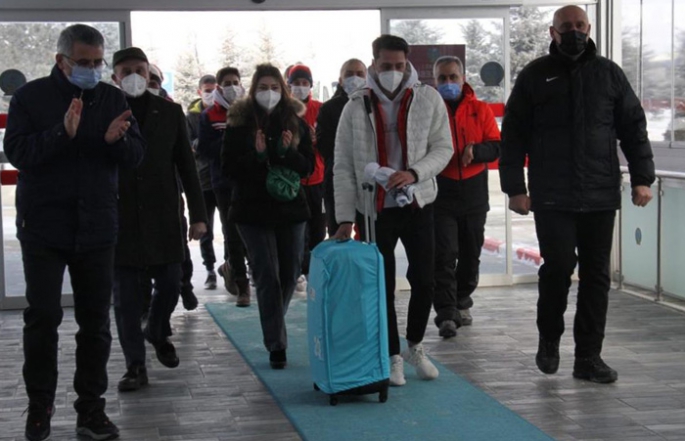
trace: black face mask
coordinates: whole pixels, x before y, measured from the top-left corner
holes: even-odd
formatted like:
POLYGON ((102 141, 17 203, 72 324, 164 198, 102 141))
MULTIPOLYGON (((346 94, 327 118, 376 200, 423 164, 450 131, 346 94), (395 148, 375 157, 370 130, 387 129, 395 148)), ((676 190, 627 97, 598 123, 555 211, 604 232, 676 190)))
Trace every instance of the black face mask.
POLYGON ((561 43, 557 45, 563 53, 570 56, 576 56, 582 53, 587 48, 587 34, 574 30, 573 30, 558 34, 561 36, 561 43))

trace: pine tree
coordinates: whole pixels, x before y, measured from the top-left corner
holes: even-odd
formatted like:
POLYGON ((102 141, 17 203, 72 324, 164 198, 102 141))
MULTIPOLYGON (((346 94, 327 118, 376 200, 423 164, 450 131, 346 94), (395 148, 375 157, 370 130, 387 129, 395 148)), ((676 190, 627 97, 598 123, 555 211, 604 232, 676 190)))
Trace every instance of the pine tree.
POLYGON ((2 72, 6 69, 16 69, 22 72, 29 81, 49 74, 51 69, 55 62, 56 44, 60 33, 64 26, 50 23, 0 23, 0 60, 2 60, 2 72))
POLYGON ((190 103, 197 98, 197 92, 198 80, 204 73, 204 69, 199 61, 197 54, 197 48, 194 44, 190 50, 180 53, 177 59, 174 80, 173 100, 182 105, 183 109, 187 108, 190 103))
POLYGON ((398 21, 391 22, 390 33, 397 36, 404 38, 410 45, 415 44, 419 45, 434 44, 440 44, 442 41, 442 37, 439 31, 431 26, 423 20, 396 20, 398 21))
POLYGON ((269 63, 279 68, 279 69, 283 67, 282 58, 282 53, 277 43, 268 28, 265 25, 259 33, 259 42, 257 52, 254 60, 258 63, 269 63))
POLYGON ((635 92, 639 96, 640 91, 639 84, 639 56, 640 56, 638 44, 639 44, 639 34, 637 29, 633 27, 624 27, 622 31, 622 61, 621 59, 622 68, 632 87, 635 92))
POLYGON ((675 65, 675 82, 674 86, 675 90, 675 95, 680 104, 682 113, 685 113, 685 29, 677 34, 675 45, 675 57, 674 61, 675 65))
POLYGON ((498 86, 485 86, 480 76, 480 71, 483 65, 490 61, 497 61, 501 60, 501 55, 497 55, 499 51, 499 44, 493 39, 494 35, 487 32, 479 20, 469 20, 465 25, 461 25, 462 33, 464 37, 466 47, 465 68, 466 81, 471 85, 479 99, 490 102, 502 100, 502 87, 498 86))
POLYGON ((236 33, 232 30, 228 29, 225 33, 220 49, 221 53, 221 67, 234 67, 238 69, 241 74, 241 78, 250 78, 254 69, 254 64, 250 55, 251 54, 238 44, 236 33))
POLYGON ((549 27, 552 22, 550 15, 552 11, 546 11, 537 7, 533 7, 521 6, 522 7, 512 9, 510 19, 511 26, 510 29, 510 71, 512 83, 514 82, 518 74, 527 64, 535 59, 547 54, 550 43, 549 27))

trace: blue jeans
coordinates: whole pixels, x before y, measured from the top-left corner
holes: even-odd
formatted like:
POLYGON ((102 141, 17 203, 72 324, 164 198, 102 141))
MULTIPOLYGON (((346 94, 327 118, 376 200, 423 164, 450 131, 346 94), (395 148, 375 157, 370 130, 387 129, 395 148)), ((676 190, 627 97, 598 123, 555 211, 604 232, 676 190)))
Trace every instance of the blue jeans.
POLYGON ((298 223, 290 223, 274 226, 265 226, 238 224, 237 228, 249 254, 257 298, 265 347, 269 351, 283 350, 287 349, 287 337, 285 323, 285 316, 299 276, 301 272, 301 266, 304 252, 305 221, 298 223))
POLYGON ((181 263, 175 263, 142 268, 118 266, 114 267, 114 310, 120 343, 125 357, 127 368, 136 365, 145 365, 145 346, 143 332, 141 328, 141 318, 144 306, 144 291, 146 284, 149 288, 149 280, 153 278, 155 287, 150 305, 147 328, 150 336, 155 342, 164 340, 171 335, 170 318, 177 304, 180 290, 181 263))

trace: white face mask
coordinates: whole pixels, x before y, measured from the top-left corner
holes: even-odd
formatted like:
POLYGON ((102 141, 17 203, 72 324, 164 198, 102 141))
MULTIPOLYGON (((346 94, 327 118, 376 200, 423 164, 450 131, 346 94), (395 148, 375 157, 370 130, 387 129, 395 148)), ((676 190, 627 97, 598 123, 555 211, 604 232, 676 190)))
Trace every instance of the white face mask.
POLYGON ((403 72, 393 70, 391 71, 385 71, 378 74, 379 82, 382 87, 390 93, 394 93, 400 85, 404 76, 403 72))
POLYGON ((264 90, 256 93, 255 98, 258 104, 263 108, 269 112, 274 109, 281 99, 281 93, 271 90, 264 90))
POLYGON ((223 88, 223 96, 227 101, 228 103, 232 103, 236 100, 244 96, 245 90, 242 86, 230 85, 232 86, 227 86, 223 88))
POLYGON ((206 107, 210 107, 213 106, 214 102, 214 95, 213 91, 211 92, 202 92, 201 98, 202 102, 206 107))
POLYGON ((305 86, 291 86, 291 89, 293 96, 301 101, 305 101, 309 96, 311 89, 311 87, 305 86))
POLYGON ((359 89, 363 87, 367 84, 366 79, 355 75, 356 76, 351 76, 343 79, 342 86, 344 90, 348 95, 359 89))
POLYGON ((228 109, 230 105, 229 104, 227 100, 225 99, 223 93, 218 87, 214 89, 213 94, 213 100, 214 104, 217 104, 221 106, 226 109, 228 109))
POLYGON ((120 82, 120 86, 123 91, 128 95, 134 97, 139 97, 146 91, 147 87, 147 80, 139 74, 133 73, 123 78, 120 82))
POLYGON ((153 94, 153 95, 160 96, 161 90, 162 89, 148 88, 147 87, 147 91, 153 94))

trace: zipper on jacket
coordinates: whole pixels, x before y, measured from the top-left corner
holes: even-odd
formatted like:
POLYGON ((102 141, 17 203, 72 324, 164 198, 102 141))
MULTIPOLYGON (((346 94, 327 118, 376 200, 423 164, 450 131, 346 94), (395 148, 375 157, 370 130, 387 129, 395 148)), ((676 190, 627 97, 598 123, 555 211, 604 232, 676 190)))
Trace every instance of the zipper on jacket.
MULTIPOLYGON (((378 150, 378 141, 376 128, 372 116, 373 110, 371 106, 370 99, 368 95, 364 95, 363 100, 363 104, 372 130, 375 148, 376 163, 380 162, 379 161, 378 150)), ((377 189, 377 185, 374 185, 373 189, 373 201, 374 215, 376 210, 377 189)), ((371 221, 375 221, 376 216, 371 216, 371 214, 367 214, 371 217, 371 221)))

